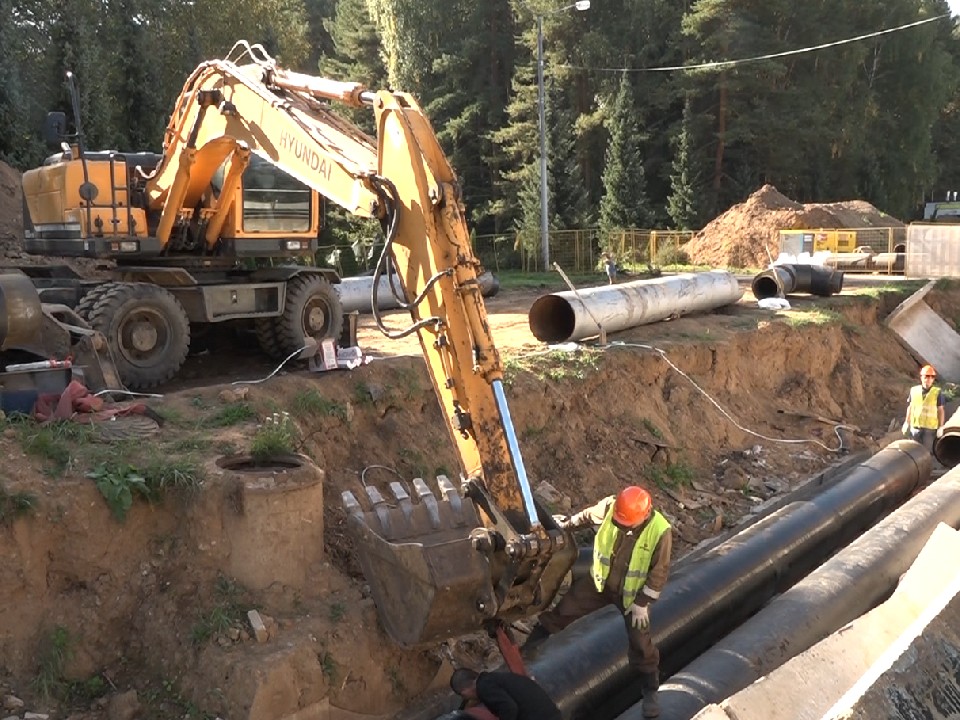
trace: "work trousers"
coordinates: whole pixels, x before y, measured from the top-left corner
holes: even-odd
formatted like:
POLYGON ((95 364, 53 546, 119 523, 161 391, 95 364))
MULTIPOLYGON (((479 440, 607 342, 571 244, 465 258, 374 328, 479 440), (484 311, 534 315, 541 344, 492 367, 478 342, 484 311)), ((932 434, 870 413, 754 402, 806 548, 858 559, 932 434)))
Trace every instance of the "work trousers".
POLYGON ((938 430, 926 428, 910 428, 910 438, 923 445, 932 453, 938 430))
POLYGON ((658 671, 659 663, 659 651, 653 642, 649 627, 643 630, 633 627, 629 616, 625 616, 620 593, 606 589, 601 592, 597 591, 592 577, 585 576, 575 579, 569 590, 554 608, 541 614, 539 618, 540 624, 551 634, 561 631, 577 619, 606 606, 611 604, 617 606, 624 620, 629 642, 628 661, 631 667, 640 674, 650 674, 658 671))

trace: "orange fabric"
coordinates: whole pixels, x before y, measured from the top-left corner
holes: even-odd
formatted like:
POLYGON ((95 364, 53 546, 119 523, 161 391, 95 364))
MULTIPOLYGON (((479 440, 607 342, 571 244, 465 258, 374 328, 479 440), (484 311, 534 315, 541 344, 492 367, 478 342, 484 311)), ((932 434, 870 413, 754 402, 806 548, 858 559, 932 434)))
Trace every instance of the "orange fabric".
POLYGON ((39 396, 34 407, 34 417, 41 422, 60 420, 72 420, 83 423, 91 423, 106 420, 119 415, 142 414, 146 413, 146 404, 138 402, 108 403, 101 397, 91 394, 87 388, 77 380, 72 380, 61 394, 44 394, 39 396))

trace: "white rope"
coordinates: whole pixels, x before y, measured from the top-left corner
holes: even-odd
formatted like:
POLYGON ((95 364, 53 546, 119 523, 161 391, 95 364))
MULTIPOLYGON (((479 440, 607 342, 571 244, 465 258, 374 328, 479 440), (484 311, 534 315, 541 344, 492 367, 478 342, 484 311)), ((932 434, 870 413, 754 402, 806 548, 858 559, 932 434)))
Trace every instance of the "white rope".
POLYGON ((688 381, 726 418, 738 429, 747 434, 771 442, 786 444, 815 444, 832 453, 837 453, 845 450, 843 438, 840 434, 841 429, 857 430, 849 425, 839 424, 834 426, 834 432, 838 439, 838 448, 832 448, 820 441, 812 438, 808 439, 787 439, 771 437, 750 429, 742 425, 728 412, 695 381, 668 358, 664 350, 651 345, 628 343, 617 341, 612 343, 606 347, 615 347, 634 348, 648 350, 658 353, 663 360, 675 371, 688 381))
POLYGON ((307 349, 306 345, 289 354, 270 374, 262 378, 254 380, 240 380, 232 382, 231 385, 258 384, 266 381, 274 376, 292 359, 307 349))

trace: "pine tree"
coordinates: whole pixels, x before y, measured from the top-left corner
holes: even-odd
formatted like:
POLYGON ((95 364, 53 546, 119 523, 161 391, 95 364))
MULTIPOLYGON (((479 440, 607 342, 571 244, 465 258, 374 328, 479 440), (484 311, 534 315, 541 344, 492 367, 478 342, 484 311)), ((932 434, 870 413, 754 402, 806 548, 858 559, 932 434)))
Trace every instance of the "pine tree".
POLYGON ((668 199, 668 213, 677 229, 686 230, 697 229, 700 225, 695 200, 696 194, 696 175, 690 150, 692 129, 691 124, 691 102, 689 98, 685 102, 680 131, 675 142, 675 154, 672 165, 671 180, 671 193, 668 199))
POLYGON ((602 178, 604 193, 601 200, 599 224, 602 234, 606 236, 615 231, 633 228, 651 227, 652 214, 646 192, 646 183, 642 151, 643 132, 639 122, 628 73, 623 73, 619 89, 608 118, 607 127, 610 135, 602 178))
POLYGON ((591 220, 587 192, 577 155, 577 144, 574 129, 574 113, 567 103, 559 84, 551 82, 547 90, 547 101, 546 110, 549 201, 548 210, 550 226, 559 229, 581 229, 587 227, 591 220))

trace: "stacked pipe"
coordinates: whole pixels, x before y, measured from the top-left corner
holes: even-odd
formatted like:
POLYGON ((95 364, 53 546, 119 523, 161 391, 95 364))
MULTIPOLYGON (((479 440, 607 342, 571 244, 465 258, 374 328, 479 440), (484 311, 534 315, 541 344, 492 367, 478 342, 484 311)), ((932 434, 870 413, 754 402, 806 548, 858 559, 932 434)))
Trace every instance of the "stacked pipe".
MULTIPOLYGON (((854 469, 848 475, 810 501, 788 505, 706 553, 687 566, 678 567, 652 613, 654 636, 662 654, 661 668, 665 676, 677 671, 755 612, 778 593, 786 589, 897 506, 901 504, 930 473, 930 455, 920 444, 907 440, 894 443, 854 469)), ((555 699, 567 719, 613 717, 640 699, 639 687, 627 665, 627 644, 621 616, 612 606, 582 619, 546 641, 538 657, 528 665, 530 671, 555 699)))
POLYGON ((843 272, 826 267, 804 264, 783 264, 774 266, 756 275, 752 282, 752 291, 757 300, 788 295, 794 293, 807 293, 820 296, 827 296, 841 292, 843 283, 843 272))
POLYGON ((934 443, 933 450, 935 458, 945 467, 952 468, 960 463, 960 408, 946 421, 934 443))

